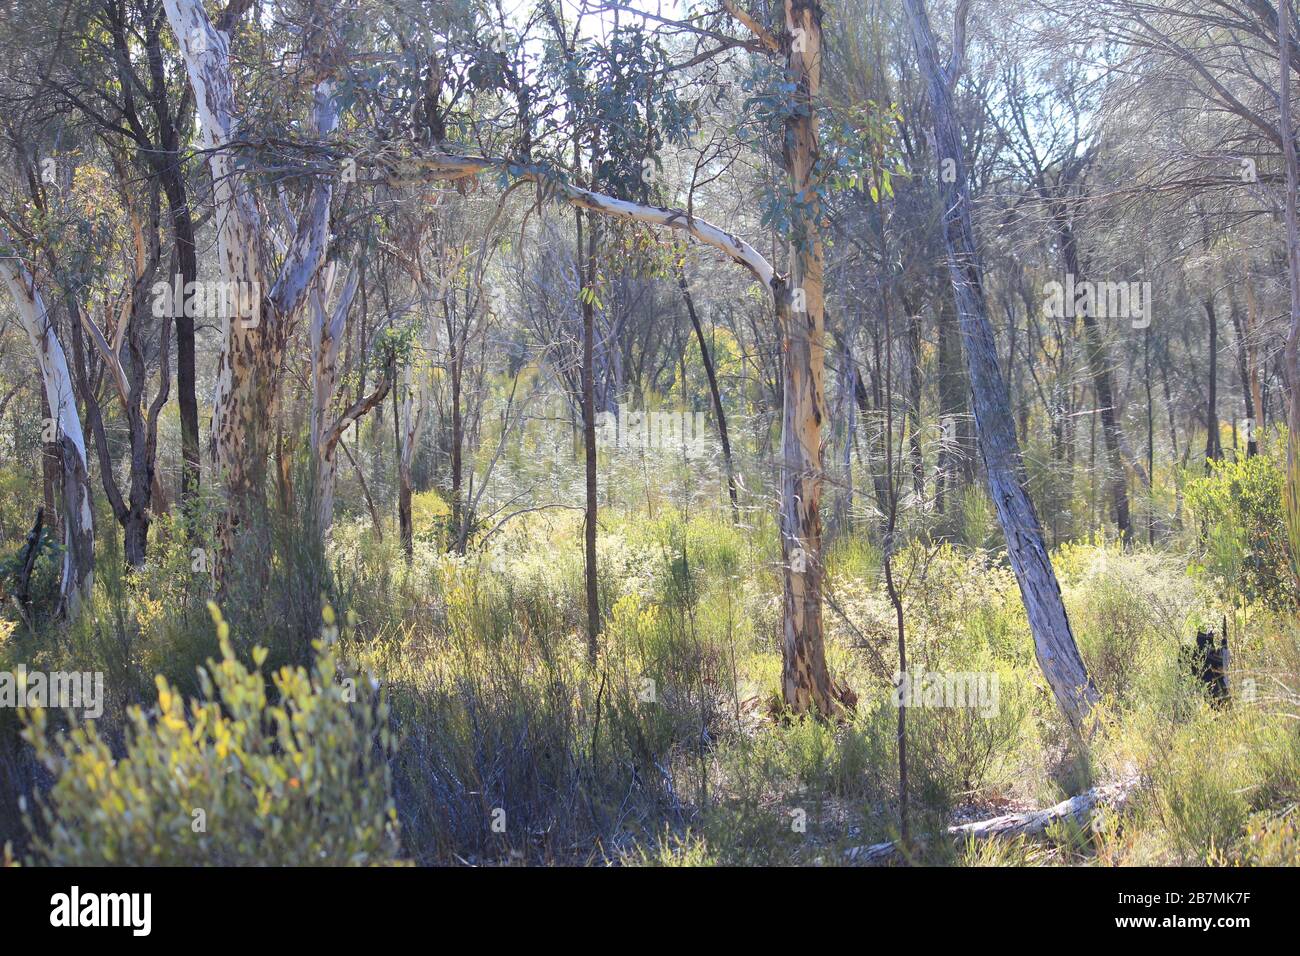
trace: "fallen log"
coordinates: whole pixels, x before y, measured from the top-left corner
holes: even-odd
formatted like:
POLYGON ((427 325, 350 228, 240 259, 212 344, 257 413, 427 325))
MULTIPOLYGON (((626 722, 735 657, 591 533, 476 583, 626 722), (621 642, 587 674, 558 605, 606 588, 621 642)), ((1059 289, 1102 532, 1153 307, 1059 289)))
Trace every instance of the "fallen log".
MULTIPOLYGON (((982 821, 948 827, 946 835, 961 844, 971 840, 999 839, 1021 837, 1042 837, 1053 824, 1068 820, 1080 826, 1089 825, 1095 812, 1101 808, 1122 809, 1140 781, 1135 775, 1113 784, 1092 788, 1084 793, 1067 799, 1047 809, 1009 814, 982 821)), ((899 855, 900 849, 894 840, 863 847, 853 847, 846 851, 846 859, 852 863, 871 865, 889 862, 899 855)))

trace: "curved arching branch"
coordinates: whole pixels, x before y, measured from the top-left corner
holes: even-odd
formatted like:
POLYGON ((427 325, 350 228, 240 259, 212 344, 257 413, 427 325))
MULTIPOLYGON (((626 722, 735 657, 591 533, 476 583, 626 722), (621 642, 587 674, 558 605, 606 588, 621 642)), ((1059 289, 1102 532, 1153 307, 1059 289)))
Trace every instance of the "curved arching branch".
POLYGON ((489 171, 502 170, 555 191, 556 196, 570 204, 607 217, 665 227, 684 232, 703 244, 713 247, 748 270, 775 297, 782 280, 770 262, 748 242, 708 221, 680 209, 633 202, 555 180, 534 169, 521 168, 505 159, 447 154, 435 154, 402 160, 388 178, 388 182, 435 180, 454 181, 475 177, 489 171))

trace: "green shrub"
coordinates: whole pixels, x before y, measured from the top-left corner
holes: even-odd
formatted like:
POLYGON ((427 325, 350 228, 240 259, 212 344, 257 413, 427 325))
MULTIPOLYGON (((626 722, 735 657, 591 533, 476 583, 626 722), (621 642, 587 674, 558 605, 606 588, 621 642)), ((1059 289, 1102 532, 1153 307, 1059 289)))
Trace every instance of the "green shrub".
POLYGON ((1275 818, 1265 814, 1255 815, 1248 824, 1245 843, 1237 861, 1252 866, 1300 866, 1300 832, 1297 828, 1293 811, 1291 816, 1275 818))
MULTIPOLYGON (((386 757, 390 746, 386 704, 358 699, 347 681, 337 682, 332 609, 325 610, 326 625, 312 672, 286 666, 270 677, 279 701, 269 705, 265 678, 236 660, 227 625, 212 604, 222 656, 199 674, 204 699, 183 700, 160 676, 156 709, 130 708, 123 756, 118 760, 93 723, 77 724, 51 741, 47 712, 32 710, 23 734, 56 782, 41 804, 38 823, 27 818, 38 857, 51 865, 360 865, 391 861, 397 853, 397 824, 386 757)), ((259 647, 253 655, 259 670, 267 652, 259 647)))
POLYGON ((1249 795, 1255 778, 1249 742, 1231 718, 1203 713, 1200 719, 1177 729, 1163 754, 1150 767, 1155 818, 1164 841, 1182 863, 1205 863, 1211 854, 1231 846, 1243 831, 1250 811, 1249 795))
POLYGON ((1233 461, 1213 461, 1210 475, 1188 482, 1184 496, 1189 509, 1201 522, 1200 559, 1201 567, 1223 587, 1233 590, 1248 602, 1258 602, 1274 610, 1294 610, 1300 599, 1291 569, 1283 510, 1283 469, 1275 451, 1233 461))
POLYGON ((972 795, 1007 782, 1013 774, 1007 770, 1008 758, 1016 755, 1031 707, 1030 689, 1018 673, 1008 666, 996 667, 990 661, 977 670, 978 674, 997 676, 996 693, 988 709, 973 707, 913 707, 908 710, 909 739, 914 749, 914 765, 925 766, 925 771, 945 793, 972 795))
MULTIPOLYGON (((29 614, 40 621, 52 617, 57 608, 60 595, 60 582, 64 548, 55 536, 52 524, 48 521, 43 525, 36 547, 36 557, 28 584, 29 614)), ((27 549, 27 531, 13 537, 14 545, 0 550, 0 614, 14 614, 13 608, 17 603, 17 586, 27 549)))
POLYGON ((973 484, 962 491, 960 498, 960 536, 965 543, 974 548, 988 548, 997 547, 1000 543, 998 536, 1000 531, 994 506, 981 486, 973 484))
POLYGON ((1156 689, 1173 690, 1167 683, 1170 667, 1177 667, 1177 650, 1189 609, 1197 603, 1196 591, 1178 563, 1147 551, 1125 552, 1115 547, 1104 546, 1093 549, 1070 548, 1069 575, 1063 577, 1063 592, 1071 622, 1088 670, 1099 690, 1123 706, 1157 700, 1156 689))

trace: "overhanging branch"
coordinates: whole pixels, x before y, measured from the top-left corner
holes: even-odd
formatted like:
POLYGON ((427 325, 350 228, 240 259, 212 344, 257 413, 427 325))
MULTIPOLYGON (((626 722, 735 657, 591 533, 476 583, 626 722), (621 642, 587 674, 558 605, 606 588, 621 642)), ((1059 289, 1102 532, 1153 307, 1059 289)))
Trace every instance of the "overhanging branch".
POLYGON ((616 198, 556 180, 534 169, 521 168, 503 159, 444 154, 403 159, 387 180, 392 183, 415 180, 460 180, 474 177, 491 170, 506 170, 519 178, 554 190, 556 195, 573 205, 607 217, 665 227, 684 232, 703 244, 713 247, 750 271, 765 287, 769 294, 774 294, 778 277, 772 264, 748 242, 705 220, 679 209, 649 205, 616 198))

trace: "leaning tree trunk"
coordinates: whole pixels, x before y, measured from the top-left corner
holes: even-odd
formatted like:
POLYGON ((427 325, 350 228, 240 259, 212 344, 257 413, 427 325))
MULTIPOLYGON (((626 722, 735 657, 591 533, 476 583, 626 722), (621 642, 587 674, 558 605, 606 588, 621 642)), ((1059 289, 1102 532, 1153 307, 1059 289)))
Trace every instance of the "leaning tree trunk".
MULTIPOLYGON (((988 316, 971 220, 966 166, 951 92, 959 69, 963 37, 957 36, 953 59, 946 70, 940 66, 937 47, 923 0, 904 0, 932 110, 938 160, 951 175, 938 177, 942 200, 944 239, 952 284, 961 326, 979 446, 984 460, 989 490, 1005 535, 1009 558, 1020 588, 1034 640, 1037 659, 1063 713, 1076 729, 1083 726, 1097 695, 1078 651, 1036 512, 1025 487, 1022 461, 1009 404, 997 358, 995 338, 988 316)), ((964 32, 964 1, 959 8, 958 33, 964 32)))
POLYGON ((677 279, 698 344, 718 425, 720 441, 727 481, 733 520, 739 520, 738 491, 725 414, 715 368, 689 286, 684 266, 681 260, 674 260, 677 279))
POLYGON ((0 271, 14 301, 21 325, 28 336, 39 363, 47 402, 56 431, 54 441, 62 466, 63 489, 62 515, 64 554, 60 593, 60 613, 70 619, 76 616, 93 591, 93 517, 85 442, 66 356, 32 275, 15 255, 7 252, 0 259, 0 271))

